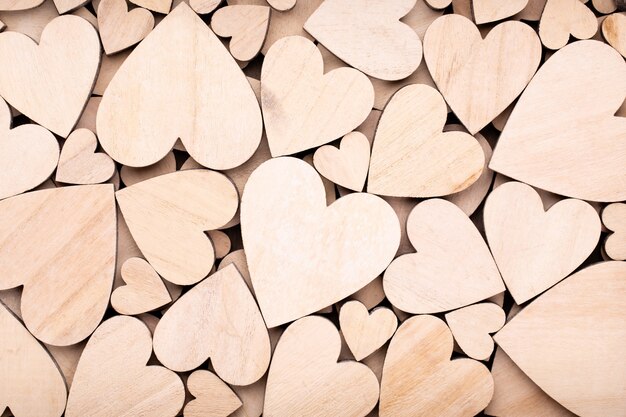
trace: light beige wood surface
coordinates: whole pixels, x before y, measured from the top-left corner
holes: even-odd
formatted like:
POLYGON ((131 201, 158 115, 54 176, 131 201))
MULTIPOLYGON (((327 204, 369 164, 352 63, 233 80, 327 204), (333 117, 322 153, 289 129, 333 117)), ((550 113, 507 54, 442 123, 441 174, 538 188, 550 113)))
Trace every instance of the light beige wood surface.
POLYGON ((424 59, 435 82, 452 110, 472 134, 478 132, 503 111, 524 89, 536 71, 540 63, 542 50, 539 38, 531 27, 521 22, 510 21, 499 24, 483 39, 478 29, 470 20, 458 15, 447 15, 439 18, 429 27, 424 38, 424 59))
POLYGON ((514 15, 523 10, 528 4, 529 0, 510 0, 506 1, 496 0, 472 0, 472 10, 476 24, 481 24, 498 21, 514 15))
POLYGON ((452 0, 424 0, 426 4, 435 9, 444 9, 451 5, 452 0))
POLYGON ((526 6, 521 12, 514 16, 514 18, 527 21, 539 21, 541 17, 543 11, 547 0, 529 0, 526 6))
POLYGON ((64 14, 75 10, 87 4, 89 0, 53 0, 56 8, 59 14, 64 14))
POLYGON ((74 131, 69 135, 62 148, 56 173, 55 181, 64 183, 84 185, 101 183, 110 179, 113 175, 115 171, 115 165, 113 161, 106 153, 96 152, 98 142, 94 133, 87 129, 79 129, 74 131))
POLYGON ((224 268, 230 264, 234 264, 237 268, 253 296, 255 296, 254 287, 253 287, 248 267, 245 253, 243 249, 241 249, 232 252, 225 256, 220 263, 217 269, 218 271, 224 268))
POLYGON ((616 0, 592 0, 592 2, 594 9, 603 14, 606 14, 614 12, 617 8, 616 0))
POLYGON ((221 380, 214 374, 205 370, 199 370, 192 373, 187 380, 187 387, 189 391, 195 398, 186 405, 183 413, 184 417, 227 417, 242 406, 242 402, 232 390, 221 380))
POLYGON ((352 66, 375 78, 392 81, 406 78, 418 68, 422 58, 422 45, 419 37, 412 28, 400 21, 416 5, 416 0, 355 0, 348 3, 341 0, 325 0, 303 25, 306 31, 338 57, 352 66))
POLYGON ((539 27, 539 35, 544 46, 553 50, 560 49, 566 45, 571 36, 577 39, 588 39, 592 37, 596 34, 598 27, 595 15, 584 2, 577 0, 547 0, 541 16, 539 27))
POLYGON ((98 96, 92 95, 88 101, 83 112, 76 125, 74 130, 83 129, 87 129, 97 134, 96 127, 96 118, 97 112, 101 99, 102 98, 98 96))
POLYGON ((230 251, 231 247, 231 242, 227 234, 219 230, 213 230, 208 232, 210 238, 214 247, 215 252, 215 256, 217 259, 221 259, 225 257, 230 251))
POLYGON ((213 12, 220 4, 223 0, 189 0, 189 4, 194 11, 199 14, 207 14, 213 12))
POLYGON ((98 20, 98 27, 104 50, 108 54, 113 54, 125 49, 136 44, 146 37, 154 27, 154 17, 150 11, 142 8, 135 8, 129 11, 125 0, 101 0, 97 10, 98 20))
POLYGON ((385 108, 377 127, 370 163, 367 191, 376 194, 401 197, 430 197, 450 194, 464 190, 478 179, 483 169, 485 157, 480 145, 471 135, 463 132, 442 132, 447 117, 445 103, 438 91, 425 85, 414 84, 403 88, 395 94, 385 108))
POLYGON ((65 408, 67 392, 65 381, 58 367, 44 347, 37 341, 5 305, 0 302, 0 327, 1 331, 0 344, 0 401, 0 415, 4 415, 5 407, 9 407, 14 416, 61 417, 65 408))
POLYGON ((40 5, 45 0, 2 0, 0 3, 0 11, 14 11, 31 9, 36 7, 40 5))
POLYGON ((0 63, 0 95, 11 105, 34 121, 63 137, 67 137, 76 123, 90 95, 98 69, 100 60, 100 45, 97 32, 87 21, 76 16, 62 16, 51 21, 44 29, 39 45, 27 36, 17 32, 7 31, 0 34, 0 56, 6 57, 0 63))
POLYGON ((31 333, 40 340, 51 345, 70 345, 85 339, 101 321, 107 306, 113 280, 116 242, 115 207, 112 185, 95 185, 52 189, 33 192, 0 201, 0 289, 8 289, 20 285, 24 286, 21 303, 21 310, 25 324, 31 333))
POLYGON ((178 371, 187 371, 198 367, 210 357, 212 365, 217 375, 230 384, 239 385, 248 385, 258 380, 267 370, 270 359, 270 343, 268 333, 258 308, 235 265, 229 265, 194 287, 169 308, 157 326, 154 336, 154 350, 159 361, 171 369, 178 371))
POLYGON ((370 157, 370 144, 366 136, 359 132, 354 131, 349 133, 342 138, 339 149, 328 144, 317 149, 314 155, 314 165, 318 172, 323 176, 336 184, 355 191, 362 191, 366 181, 370 157))
POLYGON ((622 203, 616 203, 606 206, 602 212, 602 220, 605 226, 613 233, 608 236, 605 242, 604 249, 607 255, 614 260, 626 260, 626 204, 622 203))
MULTIPOLYGON (((120 172, 121 179, 127 187, 146 180, 162 175, 172 173, 176 171, 176 159, 173 152, 169 152, 166 156, 155 164, 140 168, 126 166, 122 166, 120 172)), ((197 168, 202 168, 199 164, 197 168)))
POLYGON ((261 137, 262 123, 260 109, 250 85, 232 57, 213 33, 187 4, 181 3, 136 47, 113 78, 104 94, 97 116, 97 128, 101 145, 113 159, 125 165, 140 167, 153 164, 162 159, 173 146, 177 138, 181 139, 190 155, 203 166, 216 169, 229 169, 240 165, 250 158, 258 146, 261 137), (193 45, 193 48, 182 48, 181 45, 193 45))
POLYGON ((487 368, 479 362, 469 359, 461 359, 449 360, 453 350, 453 337, 445 323, 436 317, 426 315, 409 318, 400 326, 391 342, 385 359, 381 384, 380 417, 474 416, 486 407, 493 395, 493 379, 487 368))
POLYGON ((280 11, 286 11, 292 9, 296 4, 296 0, 267 0, 268 4, 274 9, 280 11))
POLYGON ((220 9, 213 14, 211 20, 211 27, 218 36, 232 38, 229 43, 229 49, 234 58, 240 61, 250 61, 259 53, 266 37, 269 26, 270 12, 270 8, 266 6, 244 5, 238 5, 234 6, 227 6, 220 9))
POLYGON ((273 156, 288 155, 322 145, 345 135, 361 124, 369 114, 373 105, 374 95, 373 87, 365 75, 352 68, 339 68, 324 74, 323 61, 320 53, 313 43, 302 37, 288 37, 277 41, 266 55, 261 76, 261 100, 268 142, 273 156))
POLYGON ((122 278, 127 285, 119 287, 111 294, 111 305, 118 313, 128 315, 136 315, 157 309, 172 301, 172 299, 165 285, 157 273, 144 259, 138 258, 130 258, 123 263, 121 271, 122 278))
POLYGON ((164 14, 168 14, 172 6, 172 0, 129 0, 131 3, 136 5, 158 13, 164 14))
POLYGON ((293 158, 277 158, 264 163, 250 176, 242 198, 241 216, 242 236, 248 264, 257 299, 266 323, 270 328, 286 323, 330 305, 350 295, 374 279, 388 266, 397 250, 400 238, 400 226, 393 209, 381 199, 372 195, 356 193, 344 197, 327 207, 321 179, 314 169, 304 162, 293 158))
POLYGON ((354 300, 346 302, 341 308, 339 316, 339 321, 342 333, 348 346, 353 354, 355 359, 359 361, 368 356, 381 347, 392 337, 397 327, 397 319, 394 313, 389 309, 384 307, 376 308, 370 313, 364 305, 358 301, 354 300))
POLYGON ((623 301, 623 295, 626 290, 626 263, 613 261, 597 264, 581 270, 547 292, 515 316, 495 337, 496 342, 524 372, 549 395, 575 414, 589 416, 619 415, 626 408, 626 364, 624 360, 626 335, 624 324, 626 320, 626 306, 623 301))
POLYGON ((348 417, 366 416, 374 407, 378 399, 379 389, 378 382, 373 372, 366 366, 353 361, 344 361, 337 363, 341 346, 339 334, 332 322, 319 316, 311 316, 300 319, 288 327, 279 340, 269 372, 268 377, 263 416, 268 417, 297 416, 308 417, 321 416, 348 417))
POLYGON ((623 56, 626 57, 626 15, 619 13, 614 13, 602 21, 602 34, 605 40, 623 56))
POLYGON ((45 345, 45 346, 61 371, 65 379, 68 390, 71 386, 78 362, 86 344, 85 340, 77 344, 66 346, 59 346, 45 345))
POLYGON ((110 56, 103 53, 102 57, 101 66, 93 92, 94 95, 102 96, 105 90, 120 67, 133 50, 128 49, 110 56))
POLYGON ((0 11, 0 19, 5 23, 7 31, 15 31, 25 34, 38 43, 44 28, 47 24, 59 15, 52 0, 45 0, 42 4, 32 9, 8 12, 4 11, 0 11))
POLYGON ((436 313, 456 309, 488 298, 505 290, 502 280, 489 250, 481 235, 468 217, 455 205, 445 200, 431 199, 418 204, 411 213, 407 221, 407 233, 411 242, 417 252, 397 257, 386 270, 383 279, 384 288, 388 299, 396 307, 408 313, 421 314, 436 313))
POLYGON ((142 253, 154 268, 164 279, 179 285, 192 285, 208 275, 215 260, 214 248, 210 239, 203 232, 216 229, 231 221, 239 205, 237 192, 231 181, 223 175, 213 171, 199 169, 180 171, 153 178, 123 189, 116 193, 117 200, 131 234, 142 253))
POLYGON ((479 303, 450 312, 445 315, 445 319, 453 335, 455 340, 463 352, 471 358, 478 360, 488 360, 493 352, 494 347, 494 343, 490 334, 497 332, 505 324, 506 318, 505 314, 501 307, 493 303, 479 303))
POLYGON ((93 417, 156 415, 166 417, 175 417, 183 406, 185 391, 181 379, 173 372, 160 366, 146 366, 152 352, 150 331, 139 319, 122 316, 116 316, 102 323, 90 339, 80 359, 68 400, 66 417, 94 416, 93 417))
POLYGON ((508 182, 495 189, 487 198, 484 211, 484 222, 487 239, 494 257, 507 287, 517 304, 521 304, 541 293, 566 277, 583 263, 596 247, 600 238, 601 228, 600 218, 594 208, 584 201, 569 199, 560 201, 545 212, 540 195, 528 185, 517 182, 508 182))
POLYGON ((349 299, 353 299, 358 301, 364 305, 368 309, 372 309, 381 303, 385 298, 384 290, 382 283, 382 277, 379 276, 361 289, 350 296, 349 299))

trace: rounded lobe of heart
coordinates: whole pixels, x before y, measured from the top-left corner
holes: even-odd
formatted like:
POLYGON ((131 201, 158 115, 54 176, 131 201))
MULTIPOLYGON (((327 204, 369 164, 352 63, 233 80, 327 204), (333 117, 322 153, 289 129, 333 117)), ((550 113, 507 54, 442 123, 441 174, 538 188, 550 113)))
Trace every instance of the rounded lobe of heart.
POLYGON ((209 168, 223 170, 239 166, 252 156, 259 144, 262 133, 262 120, 260 108, 250 85, 235 61, 217 37, 187 5, 181 3, 135 48, 114 76, 104 93, 97 115, 97 129, 102 146, 111 157, 124 165, 142 167, 156 163, 168 153, 179 137, 189 154, 199 163, 209 168))
POLYGON ((529 1, 527 0, 510 0, 506 2, 501 2, 498 0, 473 0, 472 3, 473 13, 476 24, 482 24, 501 20, 514 15, 523 10, 527 5, 529 1))
POLYGON ((320 174, 334 183, 355 191, 360 191, 363 189, 367 176, 370 154, 370 144, 366 136, 359 132, 355 131, 347 134, 341 141, 340 148, 338 149, 330 145, 325 145, 316 150, 314 157, 314 165, 320 174))
POLYGON ((351 295, 382 273, 394 257, 400 242, 400 226, 395 212, 384 200, 370 194, 354 193, 341 198, 327 207, 323 184, 315 169, 302 160, 285 157, 266 161, 251 174, 243 194, 241 212, 242 236, 250 273, 259 305, 268 327, 275 327, 319 310, 351 295))
POLYGON ((607 17, 602 23, 602 34, 609 44, 619 52, 622 56, 626 57, 626 16, 620 13, 614 13, 607 17))
POLYGON ((588 39, 594 36, 598 29, 598 23, 595 15, 588 6, 581 1, 575 0, 547 0, 544 7, 539 25, 539 35, 544 46, 549 49, 556 50, 566 46, 570 38, 570 34, 577 39, 588 39))
POLYGON ((287 11, 293 8, 296 4, 296 0, 268 0, 268 2, 273 9, 280 11, 287 11))
POLYGON ((607 229, 613 232, 606 239, 604 248, 607 255, 614 260, 626 260, 626 204, 620 203, 614 203, 605 207, 602 212, 602 220, 607 229))
POLYGON ((121 269, 121 274, 126 285, 116 288, 111 295, 111 305, 118 313, 128 315, 136 315, 157 309, 172 301, 172 297, 169 293, 167 288, 159 276, 149 263, 143 259, 134 257, 125 261, 121 269))
POLYGON ((485 156, 481 146, 474 137, 466 133, 457 131, 442 133, 447 115, 445 103, 441 95, 433 88, 425 85, 415 84, 400 89, 390 100, 382 114, 377 128, 370 162, 368 188, 368 192, 382 195, 400 197, 431 197, 452 194, 466 189, 480 177, 484 166, 485 156))
POLYGON ((453 350, 453 339, 450 331, 443 321, 433 316, 422 315, 409 318, 399 327, 389 346, 383 368, 379 412, 381 417, 475 416, 486 407, 492 398, 494 389, 493 378, 487 368, 479 362, 469 359, 460 359, 450 360, 453 350))
POLYGON ((196 398, 186 404, 183 414, 186 417, 226 417, 230 415, 242 406, 242 402, 227 384, 226 384, 214 374, 206 370, 197 370, 191 374, 187 380, 187 385, 189 392, 196 398))
POLYGON ((55 181, 74 184, 94 184, 104 182, 110 179, 115 172, 115 165, 112 159, 107 155, 103 153, 95 153, 98 144, 97 139, 94 133, 87 129, 77 129, 71 133, 65 142, 60 155, 55 181))
POLYGON ((593 265, 574 274, 539 297, 519 313, 495 335, 495 341, 527 376, 544 391, 562 405, 577 415, 594 416, 619 415, 626 407, 626 397, 624 389, 626 385, 626 362, 624 358, 626 310, 623 295, 626 291, 626 262, 611 261, 593 265))
POLYGON ((604 43, 590 40, 573 43, 556 52, 539 70, 518 101, 499 139, 490 163, 490 169, 541 189, 562 195, 592 201, 610 202, 626 200, 626 120, 614 116, 626 97, 626 64, 620 54, 604 43))
POLYGON ((269 26, 270 12, 270 8, 266 6, 246 5, 225 6, 214 13, 211 19, 211 27, 218 36, 225 37, 232 37, 229 45, 229 49, 232 55, 239 61, 250 61, 259 53, 266 37, 269 26))
POLYGON ((494 333, 502 328, 506 321, 506 316, 504 310, 496 304, 492 303, 479 303, 450 312, 445 315, 445 319, 453 335, 455 340, 464 353, 470 357, 477 360, 487 360, 493 352, 494 347, 494 343, 490 334, 494 333))
POLYGON ((0 2, 0 11, 11 11, 26 10, 34 8, 40 5, 44 0, 4 0, 0 2))
POLYGON ((456 309, 489 298, 506 290, 495 263, 484 240, 470 219, 454 204, 442 199, 431 199, 418 204, 409 215, 407 222, 407 233, 411 242, 417 253, 403 255, 395 259, 387 269, 383 277, 384 290, 390 302, 397 308, 408 313, 425 314, 437 313, 456 309))
POLYGON ((397 327, 397 318, 392 311, 384 307, 376 308, 370 314, 364 305, 358 301, 349 301, 341 307, 339 319, 342 333, 347 344, 357 361, 359 361, 368 356, 385 344, 393 335, 397 327))
POLYGON ((136 8, 129 11, 125 1, 119 0, 102 0, 98 6, 97 14, 98 20, 98 28, 104 49, 107 54, 113 54, 129 47, 139 42, 146 37, 154 27, 155 23, 154 17, 150 11, 142 8, 136 8))
POLYGON ((175 417, 183 406, 185 395, 184 385, 178 375, 162 366, 146 366, 152 352, 150 330, 138 319, 126 316, 116 316, 102 323, 89 340, 80 358, 72 384, 65 416, 70 417, 80 417, 84 416, 105 417, 120 415, 157 415, 165 417, 175 417))
POLYGON ((571 199, 559 201, 546 212, 539 194, 530 186, 517 182, 509 182, 500 186, 491 193, 487 199, 484 210, 484 222, 487 239, 503 279, 517 304, 521 304, 536 296, 564 278, 584 262, 597 246, 601 233, 601 223, 597 212, 591 205, 583 201, 571 199))
POLYGON ((136 5, 158 13, 165 14, 171 13, 170 12, 172 4, 172 0, 134 0, 130 2, 136 5))
POLYGON ((379 388, 376 376, 367 366, 353 361, 344 361, 337 363, 341 348, 341 341, 338 330, 329 320, 318 316, 310 316, 298 320, 289 326, 279 339, 268 375, 263 415, 268 417, 291 416, 330 416, 343 417, 368 415, 378 401, 379 388))

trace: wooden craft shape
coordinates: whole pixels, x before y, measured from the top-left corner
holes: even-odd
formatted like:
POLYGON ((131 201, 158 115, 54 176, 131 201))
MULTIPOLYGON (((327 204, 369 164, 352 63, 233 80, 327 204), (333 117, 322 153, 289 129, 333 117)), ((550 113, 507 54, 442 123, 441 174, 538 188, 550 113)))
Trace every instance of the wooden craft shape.
POLYGON ((556 50, 565 46, 568 42, 570 35, 577 39, 588 39, 594 36, 598 30, 598 26, 596 18, 594 14, 584 2, 579 0, 547 0, 544 7, 539 25, 539 35, 544 46, 549 49, 556 50))
POLYGON ((121 274, 126 285, 117 288, 111 295, 111 305, 118 313, 128 315, 136 315, 157 309, 172 301, 172 299, 164 283, 154 269, 144 259, 138 258, 130 258, 123 263, 121 270, 121 274))
POLYGON ((229 49, 234 58, 240 61, 250 61, 259 53, 266 37, 269 26, 270 12, 270 8, 266 6, 244 5, 238 5, 236 6, 228 6, 221 8, 212 15, 211 22, 211 27, 218 36, 225 37, 232 37, 229 45, 229 49))
POLYGON ((241 401, 228 385, 227 385, 214 374, 206 370, 199 370, 192 373, 187 380, 187 387, 189 391, 195 398, 186 405, 183 413, 184 417, 228 417, 243 405, 241 401))
POLYGON ((510 0, 506 1, 494 0, 472 0, 472 11, 476 24, 481 24, 498 21, 515 15, 523 10, 528 4, 529 0, 510 0))
POLYGON ((296 4, 296 0, 267 0, 268 4, 274 9, 280 11, 286 11, 292 9, 296 4))
POLYGON ((135 8, 129 11, 125 0, 101 0, 97 10, 98 20, 98 28, 104 49, 107 54, 113 54, 125 49, 136 44, 142 40, 151 32, 154 27, 155 23, 154 17, 150 11, 142 8, 135 8))
POLYGON ((172 6, 172 0, 128 0, 133 4, 161 14, 169 14, 172 6))
POLYGON ((385 344, 393 335, 397 327, 397 318, 393 312, 389 309, 384 307, 376 308, 370 314, 367 309, 361 302, 355 300, 346 302, 341 308, 339 318, 340 325, 343 336, 355 359, 359 361, 368 356, 385 344))
POLYGON ((494 347, 494 343, 490 334, 499 330, 504 326, 506 319, 505 314, 501 307, 493 303, 479 303, 450 312, 445 315, 445 319, 453 335, 455 340, 464 353, 471 358, 482 361, 488 360, 493 352, 494 347))
POLYGON ((115 171, 115 165, 112 159, 106 153, 95 153, 98 143, 97 139, 94 133, 87 129, 79 129, 72 132, 64 143, 60 156, 55 179, 58 182, 81 185, 102 183, 110 179, 113 175, 115 171))
POLYGON ((2 0, 0 3, 0 11, 15 11, 31 9, 36 7, 43 3, 44 0, 2 0))
POLYGON ((611 259, 618 260, 626 260, 626 204, 622 203, 617 203, 606 206, 602 212, 602 220, 607 229, 613 232, 612 234, 607 237, 604 247, 606 253, 611 259))
POLYGON ((329 145, 325 145, 316 150, 314 157, 314 165, 318 172, 323 176, 336 184, 357 192, 362 191, 366 181, 369 164, 370 154, 370 143, 366 136, 359 132, 354 131, 349 133, 342 138, 339 148, 329 145))
POLYGON ((614 13, 602 21, 602 34, 605 40, 624 57, 626 57, 626 16, 620 13, 614 13))

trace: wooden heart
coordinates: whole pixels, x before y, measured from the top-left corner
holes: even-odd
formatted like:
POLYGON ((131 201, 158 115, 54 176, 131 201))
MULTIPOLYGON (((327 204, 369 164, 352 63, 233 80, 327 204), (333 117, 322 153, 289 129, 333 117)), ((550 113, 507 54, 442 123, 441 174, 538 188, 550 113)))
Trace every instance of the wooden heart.
POLYGON ((105 153, 95 153, 98 143, 97 139, 94 133, 87 129, 78 129, 71 133, 63 145, 55 178, 56 181, 72 184, 95 184, 104 182, 111 178, 115 171, 115 165, 111 158, 105 153))
POLYGON ((233 183, 222 174, 208 170, 199 169, 175 172, 150 179, 120 190, 116 194, 118 204, 134 240, 146 259, 163 278, 178 285, 192 285, 208 275, 213 265, 215 258, 213 245, 204 232, 219 228, 231 220, 238 208, 238 195, 233 183))
POLYGON ((136 44, 146 37, 154 27, 155 22, 154 17, 150 11, 142 8, 136 8, 129 11, 125 0, 101 0, 97 10, 98 22, 98 27, 104 50, 108 54, 113 54, 136 44))
POLYGON ((309 18, 303 28, 340 59, 370 76, 384 80, 398 80, 408 77, 418 68, 422 57, 422 46, 418 35, 412 28, 399 20, 414 8, 417 0, 355 0, 348 2, 341 0, 325 0, 309 18))
POLYGON ((597 41, 581 41, 569 45, 556 52, 539 70, 520 98, 501 135, 491 160, 490 168, 502 174, 545 190, 567 196, 593 201, 621 201, 626 199, 626 119, 614 116, 626 96, 626 64, 620 54, 609 46, 597 41))
POLYGON ((453 350, 453 339, 450 331, 443 321, 435 317, 426 315, 409 318, 400 326, 390 344, 384 363, 381 385, 380 407, 379 412, 381 417, 474 416, 487 406, 493 394, 493 379, 487 368, 478 362, 470 359, 449 360, 453 350))
POLYGON ((626 16, 620 13, 614 13, 606 18, 602 23, 602 33, 607 42, 623 56, 626 57, 626 16))
POLYGON ((424 58, 433 79, 452 110, 472 135, 478 132, 507 108, 524 89, 536 71, 541 61, 542 52, 541 43, 534 30, 529 26, 521 22, 511 21, 499 24, 483 39, 477 27, 468 19, 459 15, 447 15, 439 18, 429 27, 424 38, 424 58))
POLYGON ((266 371, 270 360, 270 339, 259 310, 241 275, 234 265, 229 265, 195 286, 178 299, 167 311, 159 322, 154 334, 154 350, 159 361, 169 368, 179 372, 191 370, 198 367, 210 357, 212 365, 218 375, 228 383, 236 385, 249 385, 261 378, 266 371))
POLYGON ((0 201, 0 290, 23 285, 21 309, 25 325, 34 336, 48 344, 62 346, 78 343, 92 333, 102 319, 108 304, 115 269, 116 233, 115 204, 112 185, 95 185, 41 190, 0 201))
POLYGON ((137 46, 116 73, 105 92, 97 114, 97 129, 101 145, 111 157, 122 164, 137 167, 154 164, 165 156, 179 137, 191 156, 202 165, 216 169, 228 169, 240 165, 252 156, 261 139, 262 121, 259 106, 251 87, 235 61, 215 35, 186 4, 181 3, 137 46))
POLYGON ((345 135, 361 124, 368 116, 372 108, 374 100, 374 91, 370 81, 365 75, 352 68, 339 68, 324 74, 324 66, 321 54, 312 42, 302 37, 292 36, 278 40, 268 52, 263 63, 261 78, 261 100, 268 142, 273 156, 288 155, 322 145, 345 135))
POLYGON ((500 330, 505 323, 506 317, 504 312, 501 307, 493 303, 481 303, 459 309, 446 314, 445 319, 453 335, 455 340, 464 353, 471 358, 478 360, 487 360, 493 352, 494 347, 494 343, 490 334, 500 330))
POLYGON ((618 260, 626 260, 626 204, 620 203, 615 203, 605 207, 602 213, 602 220, 607 229, 613 232, 606 240, 604 248, 606 253, 611 259, 618 260))
POLYGON ((172 301, 172 299, 164 283, 151 265, 141 258, 130 258, 124 262, 121 271, 122 277, 126 285, 119 287, 113 291, 111 298, 111 304, 116 311, 121 314, 132 315, 136 315, 157 309, 172 301))
POLYGON ((26 35, 11 31, 0 34, 0 55, 7 58, 0 61, 0 96, 26 116, 62 137, 67 137, 79 118, 92 90, 100 61, 100 44, 97 32, 92 25, 78 16, 60 16, 51 21, 43 31, 39 45, 26 35))
POLYGON ((482 237, 470 219, 454 204, 442 199, 431 199, 418 204, 409 215, 407 222, 407 234, 417 253, 403 255, 395 259, 385 272, 383 279, 384 290, 390 302, 398 309, 412 314, 427 314, 453 310, 489 298, 506 290, 490 252, 482 237))
POLYGON ((559 201, 546 212, 539 194, 531 187, 525 184, 516 182, 508 182, 495 189, 486 200, 484 211, 484 222, 487 239, 503 279, 517 304, 521 304, 541 293, 563 279, 584 262, 597 246, 601 232, 601 223, 598 214, 591 205, 583 201, 571 199, 559 201))
POLYGON ((116 316, 102 323, 89 340, 80 359, 69 395, 66 413, 66 417, 80 417, 84 416, 101 417, 129 415, 148 415, 168 417, 175 417, 182 407, 185 397, 185 391, 181 379, 173 372, 160 366, 146 366, 151 354, 151 337, 148 328, 139 319, 123 316, 116 316))
MULTIPOLYGON (((2 0, 0 3, 0 11, 11 11, 26 10, 34 8, 40 5, 45 0, 2 0)), ((0 27, 2 26, 0 23, 0 27)))
POLYGON ((344 361, 337 363, 341 347, 341 339, 335 326, 327 319, 316 316, 311 316, 300 319, 288 327, 280 338, 269 370, 263 415, 268 417, 289 416, 334 416, 338 417, 365 416, 376 406, 379 391, 378 382, 373 372, 365 365, 352 361, 344 361))
POLYGON ((370 314, 366 308, 360 301, 349 301, 341 307, 339 318, 342 333, 348 346, 353 354, 355 359, 359 361, 368 356, 385 344, 393 335, 397 327, 397 319, 394 313, 390 309, 382 307, 374 309, 370 314))
POLYGON ((578 39, 588 39, 594 36, 598 29, 598 25, 597 20, 593 12, 581 0, 547 0, 544 7, 539 25, 539 35, 544 46, 554 50, 564 47, 568 42, 570 35, 578 39))
POLYGON ((601 416, 618 415, 626 409, 626 360, 624 362, 626 333, 623 326, 626 321, 626 305, 622 299, 626 291, 626 263, 613 261, 597 264, 583 269, 557 285, 538 298, 513 318, 495 337, 496 342, 519 367, 545 392, 575 414, 587 416, 601 416))
POLYGON ((0 415, 5 415, 5 407, 9 407, 12 413, 17 416, 57 417, 62 415, 65 408, 67 392, 65 381, 59 369, 44 347, 40 345, 37 341, 5 305, 0 302, 0 328, 2 332, 0 339, 0 392, 0 415))
POLYGON ((158 13, 165 14, 169 14, 172 6, 172 0, 132 0, 130 2, 136 5, 158 13))
POLYGON ((274 327, 315 312, 352 294, 377 277, 391 262, 399 245, 400 235, 399 222, 392 208, 379 197, 362 193, 349 194, 327 207, 323 185, 315 170, 305 162, 294 158, 280 158, 267 161, 255 170, 249 178, 242 198, 241 215, 242 237, 252 281, 260 308, 268 327, 274 327))
POLYGON ((356 191, 362 191, 367 177, 370 155, 370 143, 365 135, 357 131, 346 134, 341 141, 340 148, 338 149, 330 145, 326 145, 319 148, 314 155, 314 166, 321 175, 338 185, 356 191))
POLYGON ((242 402, 228 385, 227 385, 214 374, 205 370, 199 370, 192 373, 187 380, 187 387, 189 391, 195 398, 186 405, 184 411, 184 417, 228 417, 234 412, 242 406, 242 402))
POLYGON ((59 144, 53 135, 47 130, 37 125, 32 124, 24 125, 11 129, 11 113, 7 104, 0 97, 0 199, 13 196, 36 187, 48 179, 56 167, 59 157, 59 144))
POLYGON ((218 36, 225 37, 232 37, 229 46, 230 53, 239 61, 250 61, 259 53, 266 37, 269 25, 270 13, 270 8, 266 6, 244 5, 237 5, 223 7, 214 13, 211 19, 211 27, 218 36))
POLYGON ((515 15, 524 9, 530 1, 528 0, 511 0, 504 2, 497 0, 472 0, 472 8, 475 24, 481 24, 498 21, 515 15))
POLYGON ((368 188, 369 193, 401 197, 431 197, 455 193, 467 188, 478 179, 482 172, 485 158, 482 148, 475 138, 464 132, 442 132, 447 117, 446 106, 442 97, 434 88, 419 84, 405 86, 395 94, 385 108, 378 124, 370 162, 368 188))

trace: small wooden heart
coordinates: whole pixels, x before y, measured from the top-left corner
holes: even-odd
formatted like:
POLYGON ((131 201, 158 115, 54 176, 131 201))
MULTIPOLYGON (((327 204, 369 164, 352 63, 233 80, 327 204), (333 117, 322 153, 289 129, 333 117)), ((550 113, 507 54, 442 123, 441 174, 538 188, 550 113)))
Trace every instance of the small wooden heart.
POLYGON ((568 42, 570 35, 578 39, 588 39, 594 36, 598 29, 598 25, 597 20, 594 14, 584 2, 579 0, 547 0, 541 16, 539 27, 539 35, 544 46, 554 50, 564 47, 568 42))
POLYGON ((498 21, 517 14, 525 8, 529 2, 529 0, 510 0, 503 2, 500 0, 472 0, 472 8, 475 24, 481 24, 498 21))
POLYGON ((79 129, 72 132, 65 142, 61 151, 59 162, 55 178, 56 181, 72 184, 95 184, 105 182, 111 178, 115 171, 115 165, 112 159, 106 153, 95 153, 98 142, 94 133, 87 129, 79 129))
POLYGON ((481 303, 459 309, 446 314, 445 319, 459 347, 471 358, 483 361, 489 359, 494 350, 494 343, 490 334, 494 333, 501 329, 504 325, 507 317, 501 307, 493 303, 481 303))
POLYGON ((101 0, 97 10, 98 26, 99 31, 104 50, 108 55, 116 53, 138 43, 147 36, 154 27, 155 22, 154 17, 150 11, 142 8, 136 8, 129 11, 125 0, 101 0))
POLYGON ((269 25, 270 13, 270 8, 266 6, 246 5, 233 5, 224 7, 215 12, 211 19, 211 27, 218 36, 225 37, 232 37, 229 46, 230 53, 239 61, 251 61, 260 51, 266 36, 269 25))
POLYGON ((124 262, 121 271, 122 278, 127 285, 119 287, 113 291, 111 298, 111 304, 118 313, 128 315, 136 315, 157 309, 172 301, 172 299, 165 285, 159 276, 149 263, 140 258, 130 258, 124 262))
POLYGON ((340 312, 339 319, 341 330, 347 344, 357 361, 360 361, 371 354, 386 343, 393 335, 397 327, 397 318, 393 312, 389 309, 384 307, 376 308, 370 314, 364 305, 358 301, 349 301, 342 306, 340 312))
POLYGON ((606 253, 611 259, 618 260, 626 260, 626 204, 622 203, 616 203, 606 206, 602 212, 602 220, 607 229, 608 229, 614 233, 607 237, 604 248, 606 253))
POLYGON ((351 132, 342 138, 339 149, 329 145, 322 146, 314 153, 314 165, 320 174, 336 184, 354 191, 362 191, 367 177, 370 157, 370 144, 366 136, 359 132, 351 132))
POLYGON ((626 57, 626 15, 619 13, 614 13, 603 20, 602 25, 602 33, 607 42, 623 56, 626 57))
POLYGON ((214 374, 205 370, 199 370, 192 373, 187 380, 187 387, 189 391, 195 398, 186 405, 183 413, 184 417, 228 417, 234 412, 242 406, 242 402, 227 384, 226 384, 214 374))

